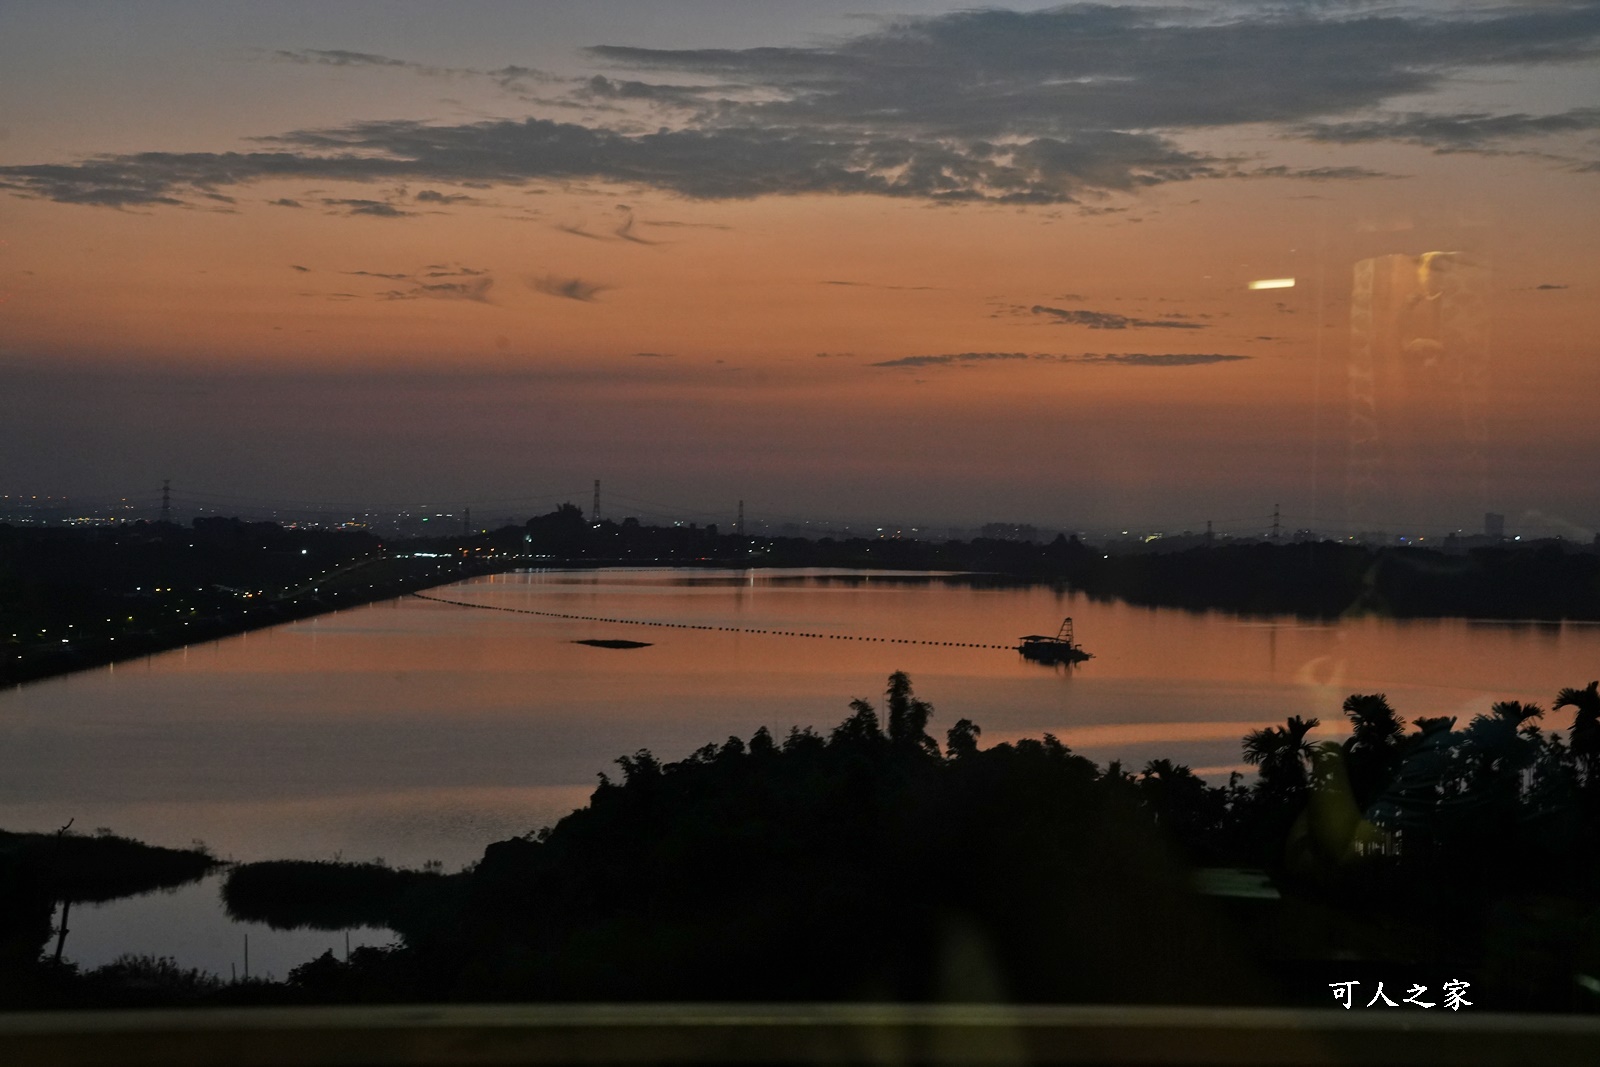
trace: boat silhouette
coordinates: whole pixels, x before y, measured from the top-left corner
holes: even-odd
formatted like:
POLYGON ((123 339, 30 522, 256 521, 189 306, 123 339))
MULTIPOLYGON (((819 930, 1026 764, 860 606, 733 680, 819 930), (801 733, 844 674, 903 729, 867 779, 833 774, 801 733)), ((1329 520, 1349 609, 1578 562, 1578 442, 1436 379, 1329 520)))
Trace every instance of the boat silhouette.
POLYGON ((1017 650, 1024 658, 1044 663, 1076 663, 1091 658, 1091 654, 1085 651, 1074 642, 1073 621, 1071 617, 1066 617, 1055 635, 1029 635, 1021 637, 1017 650))

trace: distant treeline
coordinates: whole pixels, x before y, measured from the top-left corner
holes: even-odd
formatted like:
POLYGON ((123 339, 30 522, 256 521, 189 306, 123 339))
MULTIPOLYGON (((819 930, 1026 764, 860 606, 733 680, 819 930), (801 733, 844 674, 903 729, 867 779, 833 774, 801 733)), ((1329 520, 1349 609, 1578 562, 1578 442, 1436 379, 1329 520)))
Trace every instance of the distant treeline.
POLYGON ((209 983, 168 963, 130 960, 86 974, 40 958, 11 1006, 389 1001, 864 1000, 1329 1005, 1329 982, 1384 981, 1394 990, 1467 981, 1481 1009, 1592 1012, 1600 1000, 1600 698, 1594 685, 1559 692, 1555 705, 1575 709, 1567 735, 1544 731, 1536 705, 1499 703, 1460 729, 1451 717, 1403 722, 1381 694, 1352 695, 1343 706, 1352 731, 1344 743, 1313 743, 1314 718, 1251 731, 1241 745, 1260 777, 1212 786, 1184 766, 1156 759, 1136 774, 1116 763, 1102 768, 1051 736, 983 747, 978 725, 961 719, 937 742, 929 730, 933 711, 897 672, 880 705, 856 699, 847 718, 826 734, 797 727, 780 739, 764 728, 666 764, 646 750, 619 759, 620 779, 603 776, 587 807, 538 832, 496 843, 465 873, 397 871, 371 864, 267 863, 233 869, 224 896, 233 915, 286 926, 388 925, 400 943, 306 962, 280 983, 209 983), (1249 870, 1265 871, 1275 889, 1238 896, 1200 890, 1206 883, 1249 881, 1249 870))
POLYGON ((1600 619, 1600 553, 1564 551, 1560 545, 1478 547, 1460 555, 1413 547, 1378 547, 1334 542, 1239 543, 1219 541, 1177 551, 1104 552, 1064 535, 1042 544, 1002 539, 938 542, 911 539, 739 537, 708 527, 652 527, 632 521, 590 523, 576 506, 568 504, 523 526, 482 534, 466 543, 530 551, 562 559, 631 560, 773 567, 834 567, 985 572, 1015 580, 1057 582, 1099 598, 1120 598, 1136 604, 1260 614, 1293 614, 1326 618, 1354 615, 1520 619, 1600 619))

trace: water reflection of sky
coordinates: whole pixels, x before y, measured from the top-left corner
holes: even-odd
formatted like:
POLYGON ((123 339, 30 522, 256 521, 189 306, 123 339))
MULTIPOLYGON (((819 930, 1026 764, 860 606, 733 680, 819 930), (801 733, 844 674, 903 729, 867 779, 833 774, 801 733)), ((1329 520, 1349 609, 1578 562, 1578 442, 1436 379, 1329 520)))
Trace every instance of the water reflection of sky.
MULTIPOLYGON (((963 716, 981 724, 985 744, 1051 731, 1088 757, 1136 768, 1164 756, 1220 776, 1239 765, 1239 738, 1246 730, 1296 714, 1321 718, 1321 736, 1339 736, 1341 701, 1352 692, 1384 692, 1403 716, 1480 714, 1499 698, 1549 703, 1558 687, 1585 684, 1600 658, 1600 628, 1359 619, 1332 625, 1128 607, 1041 587, 1002 587, 934 579, 655 570, 505 574, 434 592, 458 600, 525 610, 837 635, 830 639, 636 626, 458 607, 408 597, 0 693, 0 826, 20 830, 106 827, 164 845, 203 839, 222 856, 373 859, 411 865, 438 858, 451 870, 475 859, 487 843, 552 822, 579 805, 616 756, 648 747, 667 760, 765 725, 781 736, 794 724, 831 728, 854 697, 877 698, 890 671, 907 670, 920 696, 934 704, 936 737, 963 716), (1093 659, 1072 672, 1029 663, 1010 651, 838 639, 846 636, 994 644, 1053 629, 1069 613, 1093 659), (614 650, 572 644, 588 637, 652 641, 649 648, 614 650)), ((94 939, 74 923, 78 947, 94 939)), ((161 908, 160 900, 111 907, 161 908)))
POLYGON ((374 928, 358 928, 347 931, 274 930, 264 924, 233 922, 223 911, 220 898, 221 874, 214 874, 191 885, 97 906, 79 905, 71 908, 64 958, 86 968, 102 965, 123 954, 171 957, 184 967, 196 967, 225 978, 246 976, 246 951, 249 976, 285 978, 289 969, 330 950, 343 959, 346 949, 387 945, 396 939, 391 931, 374 928))

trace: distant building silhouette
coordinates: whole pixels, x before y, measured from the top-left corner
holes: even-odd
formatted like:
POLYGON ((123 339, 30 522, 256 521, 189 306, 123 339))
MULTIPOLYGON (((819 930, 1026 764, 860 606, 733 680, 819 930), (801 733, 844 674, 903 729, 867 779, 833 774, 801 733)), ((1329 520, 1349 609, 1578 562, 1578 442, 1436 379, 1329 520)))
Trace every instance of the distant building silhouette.
POLYGON ((1394 254, 1364 259, 1354 266, 1349 367, 1349 431, 1346 500, 1347 518, 1355 529, 1388 515, 1412 512, 1419 497, 1429 498, 1424 507, 1481 511, 1488 495, 1487 478, 1488 269, 1462 252, 1429 252, 1418 255, 1394 254))
POLYGON ((1484 517, 1484 524, 1485 534, 1489 539, 1500 540, 1504 539, 1505 515, 1488 511, 1484 517))

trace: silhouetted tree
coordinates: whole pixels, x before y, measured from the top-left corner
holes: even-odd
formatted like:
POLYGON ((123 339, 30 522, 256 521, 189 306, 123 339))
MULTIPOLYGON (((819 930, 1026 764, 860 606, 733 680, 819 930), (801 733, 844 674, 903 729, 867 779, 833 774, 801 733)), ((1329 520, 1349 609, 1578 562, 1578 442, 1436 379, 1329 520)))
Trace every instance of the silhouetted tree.
POLYGON ((1162 758, 1148 761, 1138 779, 1139 793, 1145 808, 1153 816, 1156 823, 1196 858, 1204 855, 1222 824, 1226 811, 1226 795, 1223 790, 1211 788, 1187 766, 1162 758))
POLYGON ((529 544, 537 551, 567 555, 580 555, 590 539, 590 525, 585 519, 580 508, 570 502, 561 504, 554 512, 528 520, 524 528, 529 544))
POLYGON ((1293 715, 1280 727, 1268 727, 1252 731, 1244 737, 1243 757, 1247 763, 1261 767, 1259 785, 1260 791, 1281 798, 1297 799, 1303 796, 1307 783, 1307 767, 1312 755, 1312 747, 1306 740, 1307 735, 1321 723, 1317 718, 1306 720, 1293 715))
POLYGON ((625 785, 657 778, 661 775, 661 764, 648 749, 640 749, 631 757, 625 755, 614 760, 623 769, 625 785))
POLYGON ((980 727, 969 719, 963 718, 955 723, 947 733, 946 747, 949 758, 962 758, 974 755, 978 752, 978 739, 982 732, 980 727))
POLYGON ((1582 690, 1569 687, 1561 689, 1554 704, 1557 709, 1570 706, 1576 711, 1570 737, 1571 752, 1576 760, 1585 786, 1592 791, 1600 790, 1600 682, 1592 681, 1582 690))
POLYGON ((1424 716, 1413 719, 1413 724, 1417 729, 1417 734, 1411 735, 1412 739, 1424 738, 1439 732, 1448 732, 1454 729, 1457 718, 1453 716, 1442 716, 1430 717, 1424 716))
POLYGON ((869 702, 859 698, 851 701, 852 714, 832 730, 829 740, 831 745, 844 745, 863 750, 870 750, 879 746, 884 740, 876 711, 869 702))
POLYGON ((928 735, 926 727, 933 711, 933 706, 912 696, 910 679, 905 673, 897 671, 890 676, 887 692, 888 730, 890 741, 897 746, 920 749, 934 756, 939 755, 937 743, 928 735))
POLYGON ((1357 807, 1365 808, 1390 781, 1399 764, 1401 740, 1404 734, 1404 725, 1383 694, 1350 695, 1344 702, 1343 709, 1352 726, 1352 735, 1345 743, 1345 766, 1357 807))

